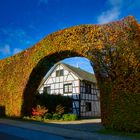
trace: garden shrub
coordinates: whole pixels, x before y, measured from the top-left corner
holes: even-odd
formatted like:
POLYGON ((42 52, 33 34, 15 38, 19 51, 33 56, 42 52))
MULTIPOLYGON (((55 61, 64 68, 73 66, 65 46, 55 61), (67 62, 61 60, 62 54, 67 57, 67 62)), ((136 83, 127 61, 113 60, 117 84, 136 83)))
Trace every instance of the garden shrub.
POLYGON ((45 119, 49 119, 50 121, 53 117, 54 116, 50 113, 45 113, 44 118, 45 119))
POLYGON ((63 114, 63 117, 62 115, 63 120, 68 121, 73 121, 78 119, 78 116, 75 114, 63 114))
POLYGON ((53 120, 60 120, 61 119, 61 115, 59 114, 54 113, 52 117, 53 120))
POLYGON ((29 116, 23 116, 22 119, 29 120, 31 120, 31 117, 29 116))
POLYGON ((66 112, 64 108, 64 106, 63 106, 59 104, 59 105, 56 106, 56 108, 55 113, 61 115, 65 113, 66 112))
POLYGON ((72 99, 70 97, 59 95, 61 94, 55 95, 45 93, 41 94, 37 93, 39 94, 36 94, 36 99, 35 97, 34 105, 37 104, 42 105, 40 106, 45 106, 48 110, 49 113, 54 113, 61 114, 68 113, 70 111, 72 103, 72 99))
POLYGON ((0 117, 5 117, 5 107, 4 106, 0 106, 0 117))
POLYGON ((42 116, 31 116, 31 120, 40 121, 44 120, 43 119, 42 116))

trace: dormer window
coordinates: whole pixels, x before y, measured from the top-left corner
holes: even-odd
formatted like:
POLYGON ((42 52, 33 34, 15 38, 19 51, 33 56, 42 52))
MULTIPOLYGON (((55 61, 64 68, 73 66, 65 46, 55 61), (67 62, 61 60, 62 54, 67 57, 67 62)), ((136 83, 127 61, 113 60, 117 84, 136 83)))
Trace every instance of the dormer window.
POLYGON ((63 69, 61 70, 57 70, 56 73, 56 77, 59 77, 64 75, 64 70, 63 69))

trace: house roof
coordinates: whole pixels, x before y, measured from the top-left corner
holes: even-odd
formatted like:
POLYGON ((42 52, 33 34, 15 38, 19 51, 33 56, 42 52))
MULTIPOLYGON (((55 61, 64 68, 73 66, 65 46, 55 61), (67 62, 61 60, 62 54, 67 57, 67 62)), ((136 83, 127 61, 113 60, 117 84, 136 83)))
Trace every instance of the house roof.
POLYGON ((63 65, 66 69, 74 73, 79 79, 83 81, 83 80, 86 81, 90 82, 95 83, 97 82, 94 74, 92 73, 88 73, 90 72, 85 71, 80 68, 75 67, 62 62, 57 62, 59 63, 56 63, 46 75, 41 82, 41 83, 38 89, 40 88, 40 87, 45 81, 54 70, 59 64, 63 65))
POLYGON ((80 68, 75 67, 61 62, 58 63, 61 64, 65 67, 66 67, 75 74, 77 75, 80 80, 83 80, 88 81, 94 83, 92 82, 96 83, 97 82, 94 74, 92 73, 86 72, 88 71, 83 70, 80 68))

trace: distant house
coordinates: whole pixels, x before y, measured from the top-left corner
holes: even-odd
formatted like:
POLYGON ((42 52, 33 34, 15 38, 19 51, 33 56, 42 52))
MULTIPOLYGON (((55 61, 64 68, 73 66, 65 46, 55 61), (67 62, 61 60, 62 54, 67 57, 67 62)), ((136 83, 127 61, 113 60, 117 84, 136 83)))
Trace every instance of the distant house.
POLYGON ((79 68, 77 68, 61 62, 60 62, 56 64, 55 65, 43 80, 43 81, 39 87, 38 90, 40 94, 46 92, 49 94, 61 94, 65 96, 70 96, 72 99, 72 113, 76 113, 78 116, 83 117, 93 117, 100 116, 100 93, 98 89, 96 79, 94 74, 87 72, 79 68))

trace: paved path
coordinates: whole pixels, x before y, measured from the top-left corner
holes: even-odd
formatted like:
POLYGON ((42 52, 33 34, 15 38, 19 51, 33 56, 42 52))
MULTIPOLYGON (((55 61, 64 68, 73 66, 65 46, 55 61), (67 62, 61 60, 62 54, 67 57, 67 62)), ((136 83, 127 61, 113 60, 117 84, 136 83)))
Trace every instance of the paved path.
POLYGON ((12 135, 6 133, 0 132, 0 140, 27 140, 23 138, 22 138, 12 135))
POLYGON ((0 124, 0 140, 65 140, 70 139, 62 136, 59 136, 55 135, 40 131, 38 131, 30 129, 24 129, 20 127, 13 126, 2 124, 0 124))
POLYGON ((59 127, 62 128, 71 129, 83 131, 92 132, 97 132, 97 131, 102 129, 104 128, 102 124, 101 123, 101 119, 82 119, 84 120, 70 121, 52 121, 45 123, 49 126, 59 127))
MULTIPOLYGON (((137 140, 133 138, 124 137, 109 135, 100 134, 96 133, 93 129, 93 132, 87 130, 86 132, 83 128, 83 131, 81 126, 77 121, 77 124, 72 124, 74 122, 69 122, 69 124, 67 125, 74 126, 71 128, 66 128, 66 127, 67 124, 64 125, 65 127, 61 127, 63 126, 64 122, 60 122, 62 123, 59 128, 59 126, 58 123, 48 123, 50 124, 35 123, 20 121, 11 120, 5 119, 0 119, 0 124, 6 124, 12 126, 14 126, 26 129, 34 130, 40 132, 50 133, 51 134, 58 135, 72 139, 87 140, 137 140), (74 128, 75 125, 77 125, 77 129, 75 129, 74 128), (81 127, 81 129, 79 129, 78 130, 78 126, 79 124, 79 128, 81 127)), ((84 129, 84 121, 82 124, 84 129)), ((85 125, 88 124, 86 121, 85 125)), ((90 125, 90 122, 89 123, 90 125)))

